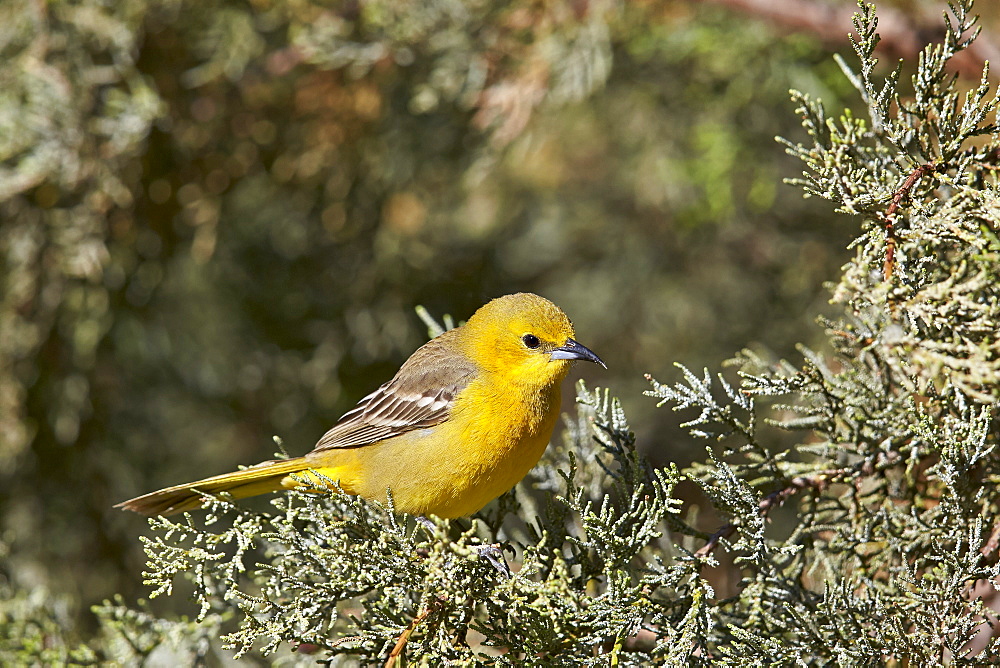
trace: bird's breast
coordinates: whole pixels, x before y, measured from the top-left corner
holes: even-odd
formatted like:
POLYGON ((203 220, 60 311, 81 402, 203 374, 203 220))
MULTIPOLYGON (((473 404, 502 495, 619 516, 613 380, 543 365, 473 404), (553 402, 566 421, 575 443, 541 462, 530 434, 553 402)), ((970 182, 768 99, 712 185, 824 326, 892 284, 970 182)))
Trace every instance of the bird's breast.
POLYGON ((517 484, 539 460, 549 442, 559 415, 560 401, 559 385, 554 385, 540 392, 503 393, 489 387, 470 387, 470 401, 457 403, 453 415, 444 425, 449 433, 447 452, 441 455, 442 466, 451 476, 449 497, 453 500, 451 512, 446 516, 459 516, 473 513, 517 484))
POLYGON ((513 487, 537 463, 549 441, 559 415, 560 395, 558 384, 538 392, 516 392, 474 381, 457 396, 448 420, 428 429, 415 430, 381 443, 358 449, 364 471, 355 492, 371 498, 384 497, 386 487, 391 489, 396 510, 421 515, 432 514, 450 518, 470 515, 513 487))

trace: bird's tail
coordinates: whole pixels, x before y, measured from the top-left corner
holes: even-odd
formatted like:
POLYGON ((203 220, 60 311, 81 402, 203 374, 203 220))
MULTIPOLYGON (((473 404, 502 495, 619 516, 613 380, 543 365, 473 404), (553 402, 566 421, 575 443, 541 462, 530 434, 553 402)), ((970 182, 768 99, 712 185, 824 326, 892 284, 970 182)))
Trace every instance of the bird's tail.
POLYGON ((249 497, 279 490, 284 487, 283 480, 291 474, 307 472, 310 468, 304 456, 285 460, 270 460, 245 469, 159 490, 120 503, 115 506, 145 515, 167 515, 200 508, 206 500, 204 496, 226 492, 236 499, 249 497))

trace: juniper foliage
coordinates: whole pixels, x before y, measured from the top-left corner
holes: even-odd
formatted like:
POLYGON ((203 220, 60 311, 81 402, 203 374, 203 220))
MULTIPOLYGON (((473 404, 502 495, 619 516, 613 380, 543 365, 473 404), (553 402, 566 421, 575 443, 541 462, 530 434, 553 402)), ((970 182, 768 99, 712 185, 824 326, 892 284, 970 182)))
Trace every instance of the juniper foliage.
POLYGON ((192 579, 202 616, 237 608, 241 627, 223 639, 241 657, 256 645, 267 655, 284 643, 333 656, 348 655, 375 661, 390 655, 404 636, 406 655, 466 665, 488 662, 498 665, 520 665, 526 656, 573 664, 590 655, 597 664, 616 654, 620 665, 638 665, 639 655, 624 646, 644 629, 662 629, 644 640, 643 661, 673 652, 680 633, 698 636, 693 627, 706 621, 675 600, 678 595, 708 598, 702 584, 690 581, 691 570, 663 558, 671 549, 663 542, 666 519, 680 510, 673 490, 681 475, 675 468, 652 469, 639 457, 622 410, 606 391, 590 391, 580 384, 578 416, 567 427, 565 441, 548 455, 548 463, 531 474, 535 490, 523 485, 470 523, 436 520, 434 532, 382 505, 346 495, 294 491, 273 500, 275 512, 253 513, 219 500, 203 523, 188 514, 182 520, 153 519, 154 536, 145 541, 149 561, 146 578, 155 595, 171 593, 178 574, 192 579), (518 570, 509 580, 476 555, 475 546, 498 538, 517 555, 518 570))
MULTIPOLYGON (((606 392, 579 386, 577 413, 567 419, 566 433, 522 484, 471 521, 435 521, 432 531, 380 504, 340 494, 292 492, 275 497, 268 512, 254 512, 219 499, 204 513, 151 520, 146 579, 155 597, 192 587, 201 622, 168 622, 113 602, 101 608, 102 619, 138 662, 183 637, 192 639, 194 661, 210 651, 204 643, 232 617, 222 641, 239 656, 284 654, 285 661, 376 664, 469 665, 975 665, 988 663, 1000 648, 985 601, 999 577, 1000 518, 997 401, 1000 396, 997 166, 1000 146, 995 120, 997 99, 984 70, 981 82, 963 94, 947 66, 977 35, 972 0, 949 3, 943 43, 925 47, 907 88, 899 66, 882 77, 873 52, 878 41, 875 7, 861 3, 855 20, 857 66, 839 63, 868 111, 863 117, 847 112, 832 119, 819 99, 793 92, 807 137, 804 143, 781 140, 806 168, 794 184, 860 221, 853 256, 832 291, 843 316, 825 322, 829 351, 801 350, 801 361, 776 360, 746 349, 735 358, 736 374, 682 371, 679 382, 651 381, 650 396, 686 415, 690 437, 706 441, 706 457, 685 469, 654 469, 643 461, 620 404, 606 392), (693 480, 721 519, 721 526, 704 528, 683 512, 676 485, 693 480), (476 556, 475 546, 495 540, 504 545, 517 568, 509 580, 476 556), (741 577, 737 587, 723 590, 713 569, 731 562, 741 577)), ((67 644, 64 660, 97 661, 113 654, 67 644)), ((58 615, 37 605, 31 615, 58 634, 58 615)), ((5 609, 23 605, 23 596, 5 596, 5 609)))
POLYGON ((145 665, 203 665, 207 658, 215 659, 217 640, 224 617, 212 614, 198 620, 181 619, 175 620, 164 619, 151 612, 145 602, 127 607, 121 597, 94 607, 93 612, 99 627, 99 633, 89 639, 81 637, 74 613, 74 603, 68 595, 56 595, 42 586, 31 590, 13 590, 5 585, 0 588, 0 658, 4 665, 63 666, 115 665, 120 666, 145 665))
MULTIPOLYGON (((767 111, 784 102, 789 77, 828 89, 834 68, 811 66, 828 51, 814 38, 747 29, 740 16, 702 2, 679 14, 664 3, 491 1, 229 2, 222 0, 16 0, 0 3, 0 487, 0 532, 12 551, 0 563, 0 577, 14 589, 41 587, 74 598, 78 624, 90 629, 89 606, 117 590, 129 601, 144 594, 136 519, 111 507, 141 492, 262 458, 261 434, 281 434, 300 452, 378 378, 388 377, 422 337, 410 303, 467 314, 490 296, 519 289, 545 293, 571 312, 593 348, 632 350, 606 377, 619 394, 636 396, 646 386, 639 373, 669 358, 725 357, 766 323, 769 343, 783 350, 809 322, 798 306, 815 301, 820 282, 842 263, 845 224, 776 182, 792 160, 767 144, 795 119, 767 111), (765 263, 741 263, 746 248, 800 247, 804 237, 811 252, 800 256, 768 251, 765 263), (801 228, 802 212, 825 217, 827 224, 801 228), (613 307, 621 327, 598 327, 613 307), (609 223, 626 234, 605 236, 609 223), (742 243, 717 243, 735 233, 742 243)), ((641 427, 651 431, 673 419, 646 403, 641 427)), ((158 607, 175 614, 187 608, 181 596, 158 607)))
POLYGON ((679 409, 697 407, 701 413, 686 424, 694 435, 720 443, 705 462, 686 471, 731 521, 711 538, 709 548, 731 551, 743 575, 739 594, 714 608, 719 622, 705 650, 730 665, 751 665, 763 659, 814 665, 926 665, 981 663, 996 655, 997 640, 982 597, 992 595, 997 576, 998 500, 993 492, 998 476, 996 401, 1000 395, 997 326, 999 319, 996 168, 997 154, 996 98, 984 69, 980 84, 962 95, 946 65, 978 35, 971 1, 949 3, 943 43, 924 48, 908 93, 900 89, 901 65, 880 80, 876 76, 877 17, 873 5, 859 4, 853 42, 860 66, 855 72, 842 59, 839 64, 867 107, 868 119, 845 113, 833 120, 819 101, 793 91, 810 143, 783 142, 807 167, 796 185, 860 219, 863 234, 854 241, 855 255, 834 290, 834 302, 845 308, 841 320, 826 323, 833 356, 802 348, 803 364, 770 363, 750 351, 738 357, 740 387, 685 371, 683 382, 672 386, 654 382, 651 394, 679 409), (779 535, 765 524, 770 511, 787 499, 795 499, 795 521, 779 535), (791 447, 767 432, 777 429, 797 434, 791 447))
POLYGON ((438 521, 432 534, 386 507, 353 497, 293 492, 274 500, 274 512, 254 514, 220 501, 205 521, 154 519, 146 577, 156 593, 169 593, 177 576, 192 578, 203 616, 236 609, 241 625, 224 640, 240 656, 257 646, 266 654, 285 644, 312 649, 325 659, 497 665, 735 665, 973 665, 996 653, 998 645, 984 601, 998 577, 998 425, 993 412, 1000 390, 997 166, 996 98, 984 69, 981 83, 962 95, 946 66, 977 35, 971 0, 949 4, 943 43, 925 47, 907 93, 902 88, 901 65, 880 80, 874 50, 878 40, 875 8, 861 3, 855 20, 858 69, 839 63, 868 109, 867 119, 846 112, 831 119, 820 101, 794 91, 808 143, 782 142, 807 168, 794 183, 861 222, 853 258, 833 292, 843 318, 826 322, 831 353, 802 349, 802 362, 774 361, 748 350, 736 357, 738 385, 721 373, 697 375, 683 367, 679 383, 653 381, 649 394, 676 410, 698 413, 684 424, 693 437, 708 441, 706 458, 685 470, 650 468, 639 456, 621 406, 606 393, 579 387, 577 415, 569 420, 565 438, 516 490, 469 524, 438 521), (674 488, 684 478, 695 481, 725 523, 708 534, 682 519, 674 488), (495 540, 511 549, 520 569, 507 580, 475 556, 474 545, 495 540), (708 573, 726 555, 741 574, 738 588, 719 596, 708 573), (793 518, 772 525, 772 511, 786 503, 793 518))

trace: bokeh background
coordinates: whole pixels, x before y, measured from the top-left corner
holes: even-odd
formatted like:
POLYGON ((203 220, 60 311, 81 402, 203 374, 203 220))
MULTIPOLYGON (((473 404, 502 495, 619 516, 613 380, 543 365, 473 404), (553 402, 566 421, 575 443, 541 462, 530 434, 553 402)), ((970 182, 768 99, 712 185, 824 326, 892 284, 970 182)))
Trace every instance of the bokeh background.
MULTIPOLYGON (((822 97, 832 110, 859 105, 831 53, 849 54, 850 0, 485 1, 359 2, 172 0, 5 1, 0 8, 0 578, 13 588, 43 590, 62 599, 85 626, 88 606, 120 592, 128 600, 141 596, 143 519, 111 508, 130 496, 270 457, 278 434, 292 454, 304 453, 336 418, 391 373, 428 335, 414 308, 464 319, 489 298, 526 289, 558 302, 574 320, 581 340, 608 361, 609 372, 586 367, 576 373, 620 396, 646 454, 656 463, 689 461, 704 449, 684 436, 677 415, 655 409, 642 374, 674 379, 673 362, 715 368, 746 345, 791 357, 797 342, 819 345, 823 337, 815 318, 828 310, 824 282, 835 279, 859 225, 781 181, 802 171, 773 138, 803 138, 787 90, 794 87, 822 97)), ((909 56, 935 33, 943 2, 882 2, 886 62, 909 56)), ((988 26, 996 26, 998 3, 980 2, 988 26)), ((995 55, 989 33, 972 59, 995 55)))

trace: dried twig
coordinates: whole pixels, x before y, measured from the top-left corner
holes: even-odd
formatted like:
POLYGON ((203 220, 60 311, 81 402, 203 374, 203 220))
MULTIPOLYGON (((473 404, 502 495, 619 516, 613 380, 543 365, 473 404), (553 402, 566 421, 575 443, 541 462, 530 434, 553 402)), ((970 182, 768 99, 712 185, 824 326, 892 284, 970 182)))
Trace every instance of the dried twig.
POLYGON ((419 624, 423 623, 431 614, 439 609, 446 599, 442 598, 438 598, 426 607, 414 618, 406 629, 401 634, 389 655, 384 665, 385 668, 395 668, 398 664, 400 656, 405 648, 409 638, 419 624))
POLYGON ((895 252, 897 243, 894 224, 894 217, 899 207, 922 176, 940 169, 941 165, 930 163, 926 163, 919 166, 912 172, 908 176, 900 188, 895 191, 884 217, 884 221, 886 233, 886 252, 883 270, 883 277, 885 281, 890 281, 893 273, 895 258, 895 252))

